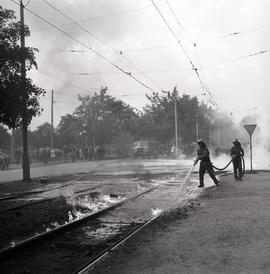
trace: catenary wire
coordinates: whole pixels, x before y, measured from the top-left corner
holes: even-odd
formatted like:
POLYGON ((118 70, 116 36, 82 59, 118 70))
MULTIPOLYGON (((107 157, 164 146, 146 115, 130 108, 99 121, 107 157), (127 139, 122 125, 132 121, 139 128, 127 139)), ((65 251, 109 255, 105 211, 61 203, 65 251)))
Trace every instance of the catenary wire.
MULTIPOLYGON (((106 57, 87 45, 82 42, 68 33, 64 31, 55 25, 50 22, 31 10, 25 7, 24 7, 28 12, 45 22, 49 25, 53 27, 71 39, 79 44, 95 53, 99 57, 107 62, 123 73, 131 78, 141 85, 147 89, 151 91, 153 91, 153 89, 135 77, 129 72, 126 71, 116 64, 115 64, 106 57)), ((14 0, 9 0, 12 2, 20 6, 20 3, 19 3, 14 0)))
POLYGON ((151 0, 151 1, 158 13, 165 23, 169 30, 173 36, 184 53, 184 54, 188 60, 197 77, 201 86, 202 90, 207 92, 208 93, 210 102, 215 106, 217 106, 216 102, 215 102, 211 93, 205 86, 201 78, 197 68, 195 66, 187 53, 185 49, 182 45, 178 39, 176 35, 161 12, 155 3, 154 0, 151 0))
MULTIPOLYGON (((135 9, 132 9, 120 12, 110 13, 112 14, 103 15, 86 19, 80 20, 75 22, 80 23, 81 23, 90 21, 102 19, 110 17, 117 16, 124 14, 135 12, 136 12, 147 9, 153 8, 152 5, 151 6, 147 6, 135 9)), ((52 27, 48 27, 46 28, 33 30, 32 32, 46 31, 47 30, 52 29, 52 27)), ((59 27, 71 25, 73 23, 66 23, 64 24, 58 25, 59 27)))
MULTIPOLYGON (((170 10, 178 25, 182 30, 185 34, 190 42, 194 47, 195 51, 198 61, 199 66, 200 68, 202 67, 198 51, 196 45, 191 38, 191 37, 185 29, 181 23, 179 19, 174 11, 172 7, 169 3, 168 0, 165 0, 170 10)), ((204 88, 207 92, 211 100, 214 104, 215 102, 213 98, 213 94, 210 92, 208 87, 205 82, 205 76, 202 70, 202 74, 204 81, 202 81, 202 82, 204 88)), ((197 75, 198 77, 200 76, 198 75, 197 75)), ((216 106, 217 108, 217 103, 216 106)))
MULTIPOLYGON (((147 79, 155 85, 161 89, 162 89, 160 86, 146 75, 132 62, 124 55, 123 55, 122 51, 120 51, 111 46, 111 45, 96 35, 90 32, 85 28, 64 13, 53 5, 48 1, 46 0, 41 0, 55 10, 63 16, 72 22, 72 24, 76 25, 78 27, 92 37, 93 37, 100 42, 111 49, 117 54, 118 54, 122 57, 132 66, 136 69, 147 79)), ((153 89, 152 91, 154 91, 153 89)))
POLYGON ((194 43, 191 38, 190 36, 185 29, 176 15, 172 7, 168 1, 169 0, 166 0, 166 2, 170 10, 174 17, 177 22, 177 23, 179 26, 183 31, 189 40, 191 44, 195 44, 194 43))
POLYGON ((270 49, 266 49, 268 50, 263 50, 253 53, 246 55, 240 56, 236 58, 222 62, 215 64, 202 67, 201 70, 203 70, 211 68, 225 64, 235 62, 235 61, 247 58, 256 56, 262 54, 264 54, 270 52, 270 49))

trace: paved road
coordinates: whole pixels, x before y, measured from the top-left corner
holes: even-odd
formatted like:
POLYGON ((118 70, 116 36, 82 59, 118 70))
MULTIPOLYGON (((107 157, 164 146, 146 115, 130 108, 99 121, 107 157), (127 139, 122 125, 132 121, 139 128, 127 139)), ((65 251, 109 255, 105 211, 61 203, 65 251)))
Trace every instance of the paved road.
MULTIPOLYGON (((145 160, 143 159, 131 160, 125 160, 109 160, 99 161, 83 162, 67 163, 63 163, 52 165, 35 166, 31 167, 31 178, 36 178, 44 176, 57 176, 88 172, 94 169, 98 168, 97 174, 116 175, 121 175, 133 173, 140 173, 149 172, 153 173, 172 172, 176 172, 181 170, 185 170, 191 166, 191 161, 187 160, 183 160, 159 159, 161 160, 153 159, 149 159, 145 160)), ((15 181, 22 179, 22 169, 13 169, 11 170, 6 170, 0 171, 0 183, 15 181)))

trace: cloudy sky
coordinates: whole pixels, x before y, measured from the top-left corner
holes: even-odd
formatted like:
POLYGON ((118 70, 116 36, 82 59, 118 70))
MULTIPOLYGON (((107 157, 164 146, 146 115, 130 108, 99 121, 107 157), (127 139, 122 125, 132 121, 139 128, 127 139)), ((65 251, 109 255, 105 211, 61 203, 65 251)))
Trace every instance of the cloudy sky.
MULTIPOLYGON (((55 90, 55 126, 59 123, 61 116, 68 112, 71 113, 78 104, 77 95, 92 94, 102 86, 107 86, 109 94, 119 98, 140 110, 147 102, 145 94, 152 91, 171 90, 176 84, 180 94, 196 95, 201 100, 210 104, 209 91, 218 109, 230 113, 237 121, 248 114, 258 114, 265 119, 268 113, 270 82, 269 72, 270 64, 270 1, 264 0, 116 0, 23 0, 28 9, 51 24, 49 24, 25 10, 25 22, 31 30, 31 37, 26 40, 26 45, 38 48, 41 52, 37 53, 38 70, 28 73, 35 83, 46 90, 48 94, 40 101, 44 111, 41 116, 33 120, 31 128, 50 120, 50 108, 51 90, 55 90), (203 90, 190 61, 198 71, 203 82, 208 87, 208 91, 203 90), (133 78, 124 73, 130 71, 133 78)), ((18 18, 19 6, 9 0, 0 0, 2 7, 15 10, 18 18)))

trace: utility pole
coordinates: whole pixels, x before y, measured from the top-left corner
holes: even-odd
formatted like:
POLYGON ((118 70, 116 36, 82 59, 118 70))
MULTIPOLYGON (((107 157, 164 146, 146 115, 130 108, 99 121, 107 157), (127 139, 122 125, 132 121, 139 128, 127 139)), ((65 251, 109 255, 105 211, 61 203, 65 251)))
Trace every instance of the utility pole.
POLYGON ((212 139, 211 134, 212 136, 212 132, 211 123, 209 126, 209 146, 211 149, 212 145, 212 139))
POLYGON ((15 131, 12 127, 11 140, 11 162, 14 163, 15 161, 15 131))
POLYGON ((178 156, 178 126, 177 111, 177 106, 178 92, 176 88, 176 85, 174 88, 173 94, 174 92, 175 101, 174 99, 175 105, 175 109, 174 107, 175 111, 175 149, 176 159, 178 156))
POLYGON ((220 126, 218 126, 218 147, 219 149, 221 145, 220 138, 220 126))
POLYGON ((54 92, 52 89, 51 98, 51 129, 50 144, 50 149, 51 153, 52 153, 54 146, 54 118, 53 120, 54 116, 52 115, 54 115, 53 111, 54 99, 54 92))
POLYGON ((196 114, 196 143, 199 139, 199 132, 198 119, 198 114, 196 114))
POLYGON ((212 125, 214 124, 215 120, 212 120, 209 124, 209 145, 210 149, 212 145, 212 125))
POLYGON ((25 57, 25 44, 24 23, 24 7, 23 5, 22 0, 20 2, 20 29, 21 51, 21 81, 22 103, 22 108, 23 106, 22 115, 22 126, 23 148, 23 182, 28 183, 30 182, 30 167, 29 163, 28 146, 28 113, 27 106, 28 96, 26 88, 26 78, 25 57))

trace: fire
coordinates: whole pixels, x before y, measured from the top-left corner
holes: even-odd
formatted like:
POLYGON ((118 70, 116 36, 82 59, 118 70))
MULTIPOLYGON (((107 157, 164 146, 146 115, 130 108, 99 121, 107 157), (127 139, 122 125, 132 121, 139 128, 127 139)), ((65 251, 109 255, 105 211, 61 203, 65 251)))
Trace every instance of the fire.
POLYGON ((163 210, 156 208, 158 209, 153 209, 152 207, 151 212, 153 216, 155 216, 161 213, 162 211, 163 210))

